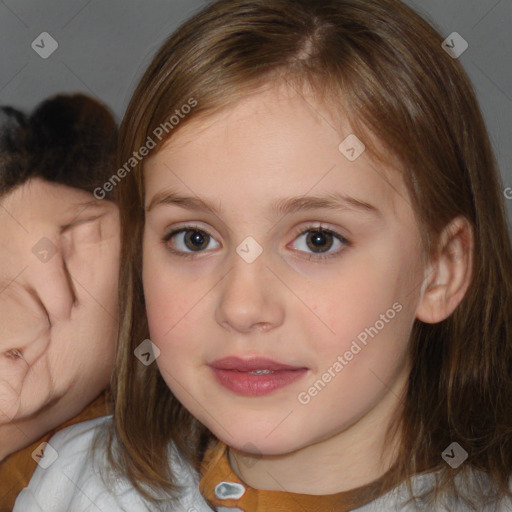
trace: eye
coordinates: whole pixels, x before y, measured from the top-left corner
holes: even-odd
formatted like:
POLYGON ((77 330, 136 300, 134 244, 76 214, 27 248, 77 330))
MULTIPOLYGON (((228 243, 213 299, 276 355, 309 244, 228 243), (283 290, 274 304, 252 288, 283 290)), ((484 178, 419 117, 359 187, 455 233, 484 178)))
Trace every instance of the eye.
POLYGON ((193 256, 196 253, 202 252, 207 249, 217 248, 221 246, 216 241, 217 245, 212 247, 210 242, 214 242, 214 238, 206 231, 195 226, 184 226, 183 228, 172 231, 162 239, 168 245, 170 250, 178 256, 189 257, 193 256), (171 240, 176 249, 169 247, 171 240))
MULTIPOLYGON (((325 259, 338 256, 344 246, 350 246, 350 242, 339 233, 321 226, 313 226, 300 230, 296 239, 297 249, 301 252, 306 252, 310 251, 310 259, 325 259), (338 250, 333 252, 333 248, 338 250)), ((189 225, 172 231, 162 239, 172 253, 178 256, 192 258, 196 255, 206 250, 219 248, 220 244, 206 231, 197 226, 189 225)))
POLYGON ((298 250, 303 252, 312 251, 311 255, 309 259, 325 259, 339 256, 340 250, 329 253, 330 249, 341 249, 345 246, 349 246, 350 242, 339 233, 332 230, 326 229, 320 226, 311 226, 302 230, 296 240, 297 248, 298 250), (324 254, 329 254, 328 256, 324 256, 324 254))

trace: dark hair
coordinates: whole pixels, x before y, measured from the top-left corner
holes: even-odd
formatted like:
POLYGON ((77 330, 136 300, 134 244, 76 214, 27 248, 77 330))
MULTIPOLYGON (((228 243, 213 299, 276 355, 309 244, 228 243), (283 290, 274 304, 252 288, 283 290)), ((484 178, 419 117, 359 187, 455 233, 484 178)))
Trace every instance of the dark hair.
POLYGON ((0 197, 27 179, 28 167, 27 157, 24 146, 24 136, 26 131, 27 123, 25 115, 21 112, 11 107, 0 107, 0 197))
POLYGON ((31 178, 38 177, 50 182, 61 184, 91 192, 97 187, 101 187, 111 174, 114 166, 117 134, 116 122, 107 107, 92 98, 82 94, 58 95, 42 102, 29 117, 17 110, 10 107, 2 107, 0 111, 0 197, 31 178))
MULTIPOLYGON (((491 489, 507 495, 512 459, 512 256, 500 178, 486 128, 472 85, 460 62, 448 55, 442 47, 443 37, 413 10, 398 0, 217 0, 184 23, 158 51, 134 93, 120 128, 118 166, 122 166, 171 114, 193 97, 198 106, 161 140, 154 152, 189 123, 208 116, 269 85, 287 82, 298 90, 307 85, 335 113, 345 114, 355 135, 364 142, 371 156, 385 160, 384 148, 401 164, 394 167, 403 175, 429 256, 433 256, 443 229, 458 215, 467 219, 474 233, 473 270, 470 287, 452 316, 434 325, 415 320, 410 341, 411 371, 403 405, 395 425, 401 440, 395 469, 387 478, 394 486, 423 471, 440 471, 434 494, 463 496, 455 478, 479 469, 490 475, 491 489), (470 455, 467 462, 452 470, 440 455, 456 439, 470 455)), ((143 368, 132 354, 137 345, 149 335, 144 305, 140 302, 144 191, 143 161, 118 185, 122 225, 120 292, 121 324, 118 356, 113 380, 116 436, 122 447, 116 462, 142 494, 147 483, 153 490, 173 489, 174 480, 165 449, 170 441, 198 467, 201 441, 208 433, 185 409, 166 386, 155 365, 143 368)))

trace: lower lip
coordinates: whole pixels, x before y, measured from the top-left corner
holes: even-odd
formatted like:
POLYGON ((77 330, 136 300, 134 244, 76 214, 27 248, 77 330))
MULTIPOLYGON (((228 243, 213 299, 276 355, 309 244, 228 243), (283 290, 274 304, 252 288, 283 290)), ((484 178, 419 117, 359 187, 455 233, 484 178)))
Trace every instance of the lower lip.
POLYGON ((233 370, 225 370, 216 368, 212 368, 217 381, 226 388, 238 394, 248 396, 259 396, 269 394, 294 382, 304 376, 308 370, 306 369, 274 371, 274 373, 257 375, 246 372, 241 372, 233 370))

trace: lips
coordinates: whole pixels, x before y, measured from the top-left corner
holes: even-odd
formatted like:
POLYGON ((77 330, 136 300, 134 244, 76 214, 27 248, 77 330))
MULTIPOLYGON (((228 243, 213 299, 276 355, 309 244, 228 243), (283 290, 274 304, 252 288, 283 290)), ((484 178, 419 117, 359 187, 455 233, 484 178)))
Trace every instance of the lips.
POLYGON ((212 362, 210 366, 216 378, 217 382, 229 390, 241 395, 254 396, 268 394, 288 385, 304 376, 308 370, 307 368, 284 364, 267 358, 259 358, 243 359, 236 357, 228 357, 212 362))
POLYGON ((264 369, 272 371, 297 370, 301 368, 296 366, 286 365, 267 358, 261 358, 243 359, 235 357, 228 357, 216 361, 211 364, 211 367, 223 370, 235 370, 241 372, 249 372, 257 370, 264 370, 264 369))

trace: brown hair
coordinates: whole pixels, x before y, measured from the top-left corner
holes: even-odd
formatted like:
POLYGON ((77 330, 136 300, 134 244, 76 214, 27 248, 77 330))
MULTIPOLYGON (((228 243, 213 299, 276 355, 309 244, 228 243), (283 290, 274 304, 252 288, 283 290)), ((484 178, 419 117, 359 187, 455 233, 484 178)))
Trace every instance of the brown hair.
MULTIPOLYGON (((512 255, 498 172, 484 122, 471 83, 460 63, 444 51, 440 34, 410 8, 395 0, 218 0, 185 22, 161 47, 138 85, 120 128, 118 165, 123 166, 169 116, 193 97, 198 106, 157 144, 156 151, 192 119, 209 116, 253 92, 284 81, 294 88, 310 87, 332 112, 346 115, 352 129, 375 159, 385 160, 384 148, 397 158, 422 232, 427 253, 432 257, 442 229, 459 214, 468 219, 474 232, 473 275, 471 285, 456 311, 445 321, 431 325, 416 320, 409 344, 413 363, 399 424, 401 442, 395 470, 388 477, 394 486, 423 471, 441 471, 433 496, 459 495, 455 479, 476 468, 489 474, 496 492, 506 494, 511 463, 512 403, 512 255), (440 455, 455 439, 469 454, 469 459, 456 469, 449 468, 440 455)), ((143 162, 135 166, 118 187, 123 224, 120 287, 121 320, 120 345, 113 381, 115 400, 115 431, 122 450, 109 456, 144 496, 152 497, 147 488, 172 490, 175 483, 168 464, 166 448, 170 440, 197 469, 209 432, 193 418, 173 396, 154 365, 145 368, 133 355, 134 348, 149 336, 142 296, 141 267, 144 192, 143 162)))
POLYGON ((0 196, 6 194, 29 179, 39 177, 49 182, 61 184, 80 189, 93 193, 95 187, 101 187, 111 175, 115 162, 117 127, 113 115, 106 106, 94 99, 83 94, 78 93, 71 95, 60 94, 45 100, 38 105, 30 116, 26 117, 23 113, 10 107, 0 107, 0 196))

